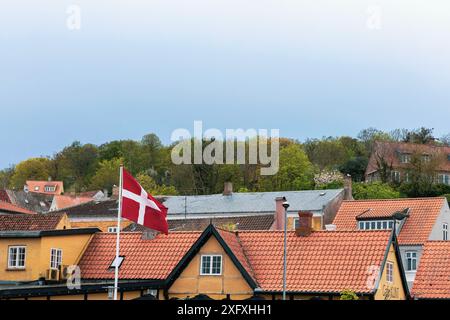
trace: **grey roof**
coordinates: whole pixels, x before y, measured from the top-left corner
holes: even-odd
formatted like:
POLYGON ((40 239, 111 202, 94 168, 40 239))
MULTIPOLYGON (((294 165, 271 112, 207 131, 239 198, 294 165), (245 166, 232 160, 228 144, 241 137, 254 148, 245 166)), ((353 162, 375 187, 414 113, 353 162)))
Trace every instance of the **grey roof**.
POLYGON ((17 191, 13 190, 6 190, 10 198, 12 203, 32 211, 40 213, 44 213, 48 212, 51 206, 53 199, 53 195, 49 195, 30 192, 26 192, 22 190, 17 191))
POLYGON ((327 190, 286 191, 274 192, 235 193, 231 195, 225 196, 221 194, 192 196, 167 196, 164 205, 169 208, 168 215, 200 214, 214 214, 239 214, 272 213, 275 211, 275 198, 284 196, 290 204, 288 212, 308 211, 317 212, 321 212, 330 202, 343 193, 343 189, 331 189, 327 190))

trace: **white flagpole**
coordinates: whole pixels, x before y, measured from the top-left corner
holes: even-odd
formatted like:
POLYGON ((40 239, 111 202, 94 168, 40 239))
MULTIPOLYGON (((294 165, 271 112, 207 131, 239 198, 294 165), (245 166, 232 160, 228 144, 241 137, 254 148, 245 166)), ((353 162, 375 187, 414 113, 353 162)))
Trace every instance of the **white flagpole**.
POLYGON ((117 300, 118 291, 119 269, 119 264, 120 240, 120 234, 121 220, 122 204, 122 200, 123 178, 123 165, 121 165, 120 168, 119 192, 119 196, 118 213, 117 220, 116 241, 116 248, 115 269, 114 290, 114 300, 117 300))

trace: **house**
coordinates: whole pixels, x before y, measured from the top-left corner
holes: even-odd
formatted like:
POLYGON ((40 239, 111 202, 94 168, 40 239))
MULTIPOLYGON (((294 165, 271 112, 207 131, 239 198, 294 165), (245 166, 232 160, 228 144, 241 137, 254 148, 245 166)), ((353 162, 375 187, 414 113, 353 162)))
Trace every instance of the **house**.
POLYGON ((423 253, 412 290, 413 299, 445 299, 450 300, 450 241, 427 241, 424 246, 423 253))
MULTIPOLYGON (((83 250, 89 242, 93 234, 99 231, 98 229, 52 229, 50 230, 14 230, 0 231, 0 265, 4 266, 0 269, 0 287, 18 287, 25 283, 29 285, 37 285, 45 281, 49 284, 60 281, 65 267, 77 264, 83 250)), ((54 227, 54 223, 49 221, 49 225, 43 228, 54 227)))
POLYGON ((70 229, 71 227, 69 220, 66 214, 60 213, 52 213, 48 214, 14 214, 0 215, 0 231, 29 231, 52 230, 59 230, 70 229))
MULTIPOLYGON (((265 299, 280 299, 282 294, 283 246, 284 231, 243 231, 235 232, 218 229, 211 224, 202 232, 174 232, 164 235, 150 236, 146 233, 132 232, 122 232, 120 259, 115 262, 115 235, 107 233, 95 233, 77 263, 81 272, 81 285, 73 290, 65 284, 8 286, 0 289, 0 299, 22 298, 33 299, 112 299, 114 272, 114 263, 119 263, 119 290, 121 299, 134 299, 149 294, 161 299, 190 299, 202 294, 217 299, 246 299, 256 295, 265 299)), ((313 214, 301 212, 299 216, 300 224, 296 230, 287 232, 287 295, 289 299, 339 299, 341 292, 345 290, 353 291, 362 299, 405 299, 410 297, 400 257, 395 233, 387 230, 365 231, 314 231, 312 227, 313 214)))
POLYGON ((448 226, 450 223, 450 211, 448 203, 446 199, 441 197, 435 198, 394 199, 384 200, 370 200, 344 201, 338 211, 334 221, 337 230, 390 230, 394 229, 397 235, 403 264, 405 267, 408 283, 411 289, 420 263, 424 245, 427 241, 434 240, 441 240, 448 241, 448 226))
POLYGON ((4 194, 8 197, 8 202, 31 211, 38 213, 45 213, 49 212, 53 199, 54 195, 37 193, 27 192, 23 190, 4 190, 4 194))
POLYGON ((435 182, 443 184, 450 185, 450 147, 444 146, 439 146, 431 144, 418 144, 399 142, 376 142, 369 160, 364 179, 368 182, 383 180, 390 182, 409 182, 411 179, 411 174, 415 169, 413 163, 418 160, 427 165, 431 171, 435 174, 435 182))
POLYGON ((35 214, 35 212, 29 210, 18 206, 13 204, 9 202, 0 201, 0 216, 4 214, 18 214, 16 213, 25 214, 35 214))
POLYGON ((89 202, 95 200, 91 197, 84 196, 68 195, 54 195, 51 206, 49 211, 56 211, 67 208, 77 206, 81 204, 89 202))
POLYGON ((59 195, 63 193, 64 193, 64 186, 62 181, 37 181, 27 180, 25 185, 24 187, 24 191, 34 193, 39 193, 53 195, 59 195))

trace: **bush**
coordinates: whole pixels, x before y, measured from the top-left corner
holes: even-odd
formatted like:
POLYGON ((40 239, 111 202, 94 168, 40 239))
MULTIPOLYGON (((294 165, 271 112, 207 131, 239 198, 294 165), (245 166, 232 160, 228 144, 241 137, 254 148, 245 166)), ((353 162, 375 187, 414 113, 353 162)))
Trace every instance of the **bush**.
POLYGON ((377 182, 371 183, 353 183, 353 195, 354 199, 358 200, 365 199, 392 199, 401 197, 400 193, 396 190, 390 185, 385 183, 377 182))
POLYGON ((356 293, 350 290, 345 290, 340 293, 340 300, 359 300, 359 298, 356 294, 356 293))

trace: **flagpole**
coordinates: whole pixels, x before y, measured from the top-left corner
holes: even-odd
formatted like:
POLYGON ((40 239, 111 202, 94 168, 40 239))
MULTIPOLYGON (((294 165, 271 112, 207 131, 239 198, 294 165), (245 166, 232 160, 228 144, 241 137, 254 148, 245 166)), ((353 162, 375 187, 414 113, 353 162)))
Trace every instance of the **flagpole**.
POLYGON ((121 163, 120 168, 119 191, 118 213, 117 218, 116 242, 116 250, 115 267, 114 290, 114 300, 117 300, 118 291, 119 269, 119 263, 120 241, 120 231, 121 223, 122 201, 123 179, 123 166, 121 163))

